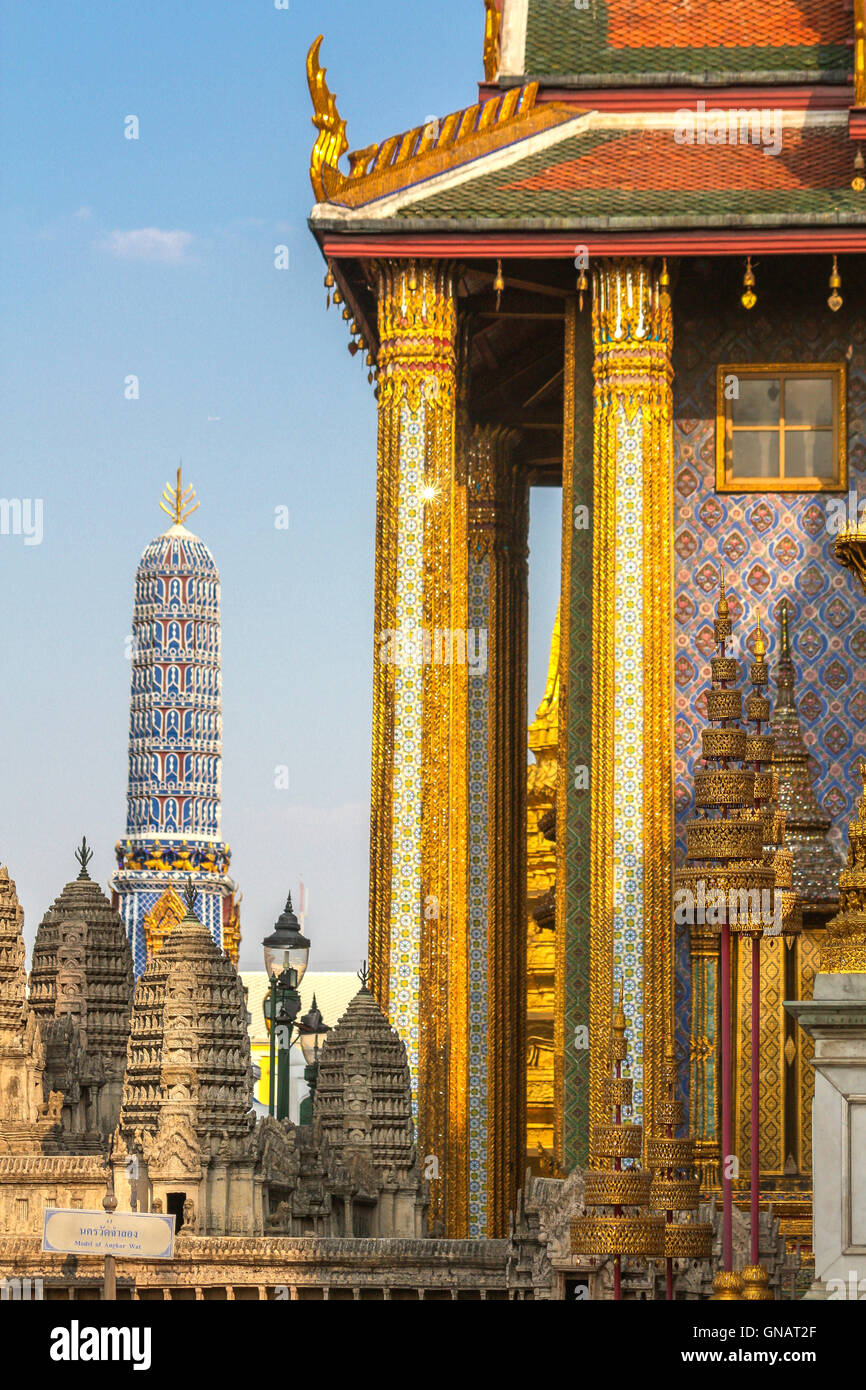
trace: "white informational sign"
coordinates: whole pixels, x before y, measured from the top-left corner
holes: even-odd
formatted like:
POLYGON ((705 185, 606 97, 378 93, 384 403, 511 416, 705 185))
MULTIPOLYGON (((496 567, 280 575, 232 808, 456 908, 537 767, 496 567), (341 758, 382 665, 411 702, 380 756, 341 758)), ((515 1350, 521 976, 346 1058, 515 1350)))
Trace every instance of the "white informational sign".
POLYGON ((176 1216, 162 1213, 146 1214, 47 1208, 44 1213, 42 1252, 82 1255, 111 1256, 118 1258, 172 1259, 176 1216))

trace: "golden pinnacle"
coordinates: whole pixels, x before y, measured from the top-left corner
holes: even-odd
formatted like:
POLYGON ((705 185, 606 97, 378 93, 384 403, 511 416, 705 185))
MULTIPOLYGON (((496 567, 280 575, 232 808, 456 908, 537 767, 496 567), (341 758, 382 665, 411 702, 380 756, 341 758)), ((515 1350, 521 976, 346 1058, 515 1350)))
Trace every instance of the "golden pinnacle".
POLYGON ((584 305, 584 295, 588 290, 589 286, 588 277, 583 269, 578 278, 577 287, 579 298, 579 311, 582 312, 584 305))
POLYGON ((755 658, 757 662, 763 663, 766 653, 766 645, 762 631, 760 617, 760 612, 757 613, 757 630, 754 648, 755 658))
POLYGON ((726 595, 725 581, 723 569, 720 567, 719 573, 720 585, 720 594, 717 609, 717 616, 720 618, 729 618, 729 607, 726 595))

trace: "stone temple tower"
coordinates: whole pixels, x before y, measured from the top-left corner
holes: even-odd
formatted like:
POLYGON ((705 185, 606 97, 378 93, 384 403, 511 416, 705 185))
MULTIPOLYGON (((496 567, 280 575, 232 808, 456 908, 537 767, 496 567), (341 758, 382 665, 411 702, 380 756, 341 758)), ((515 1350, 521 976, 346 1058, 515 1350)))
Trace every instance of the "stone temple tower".
POLYGON ((230 851, 220 836, 221 804, 221 699, 219 575, 209 548, 183 524, 197 507, 191 486, 183 490, 179 468, 176 487, 166 487, 161 505, 172 519, 172 525, 146 547, 137 570, 131 641, 132 674, 126 836, 116 845, 117 867, 111 881, 114 899, 129 935, 137 978, 185 911, 181 892, 191 879, 197 893, 196 912, 215 940, 237 963, 240 935, 236 886, 229 874, 230 851))

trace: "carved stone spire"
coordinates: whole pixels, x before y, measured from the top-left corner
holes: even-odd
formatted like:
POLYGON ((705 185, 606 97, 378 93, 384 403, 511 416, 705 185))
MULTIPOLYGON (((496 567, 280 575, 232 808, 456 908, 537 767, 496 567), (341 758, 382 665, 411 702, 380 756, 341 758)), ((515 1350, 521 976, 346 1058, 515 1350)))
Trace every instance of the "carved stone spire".
POLYGON ((5 1039, 19 1034, 23 1029, 27 1016, 25 948, 22 932, 23 924, 23 912, 18 901, 14 882, 9 877, 8 870, 4 865, 0 870, 0 1038, 5 1039))
POLYGON ((27 1000, 23 915, 14 885, 5 866, 0 868, 0 1152, 15 1154, 56 1152, 60 1129, 61 1095, 43 1092, 45 1058, 38 1022, 27 1000))
POLYGON ((778 800, 785 817, 787 847, 793 854, 793 885, 801 900, 804 908, 826 913, 835 909, 839 896, 838 878, 844 860, 826 837, 832 823, 818 801, 813 784, 812 759, 804 740, 796 703, 795 684, 796 678, 790 643, 790 616, 787 600, 783 597, 778 610, 780 633, 780 658, 776 669, 777 697, 771 723, 776 742, 775 770, 778 776, 778 800))
POLYGON ((416 1159, 411 1104, 411 1088, 405 1045, 385 1017, 373 995, 363 986, 327 1038, 320 1059, 313 1114, 330 1146, 339 1150, 361 1151, 380 1171, 406 1172, 414 1168, 416 1159))
POLYGON ((133 983, 132 956, 122 921, 86 868, 91 854, 84 841, 75 856, 81 868, 78 877, 68 883, 40 923, 34 944, 30 985, 30 1003, 40 1023, 47 1059, 47 1082, 51 1088, 63 1091, 72 1108, 70 1127, 108 1134, 115 1128, 118 1117, 129 1030, 133 983))
POLYGON ((219 949, 188 903, 185 917, 173 927, 159 953, 147 964, 135 993, 120 1125, 126 1146, 146 1140, 168 1141, 171 1128, 184 1135, 184 1147, 216 1152, 221 1142, 246 1141, 253 1126, 251 1070, 246 1006, 241 980, 226 953, 219 949))

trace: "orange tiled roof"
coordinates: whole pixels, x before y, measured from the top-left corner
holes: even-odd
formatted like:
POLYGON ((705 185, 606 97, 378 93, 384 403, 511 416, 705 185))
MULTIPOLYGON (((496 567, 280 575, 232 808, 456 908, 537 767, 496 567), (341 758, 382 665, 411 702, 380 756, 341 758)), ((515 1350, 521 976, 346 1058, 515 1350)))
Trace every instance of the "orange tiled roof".
POLYGON ((628 0, 627 4, 615 3, 608 5, 608 40, 612 48, 683 48, 790 47, 802 45, 843 44, 853 35, 852 16, 840 0, 628 0))
POLYGON ((528 0, 523 72, 530 77, 616 82, 698 80, 707 73, 727 81, 759 74, 759 80, 845 81, 851 75, 854 20, 852 6, 843 0, 528 0))
POLYGON ((617 132, 573 159, 559 160, 533 175, 501 184, 503 191, 652 190, 746 190, 841 189, 849 184, 852 168, 851 147, 843 131, 822 128, 785 131, 781 153, 775 157, 766 155, 760 146, 741 144, 711 146, 675 143, 670 129, 617 132))

